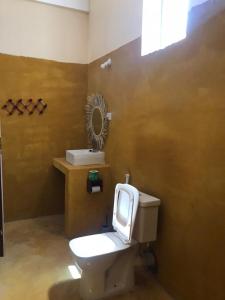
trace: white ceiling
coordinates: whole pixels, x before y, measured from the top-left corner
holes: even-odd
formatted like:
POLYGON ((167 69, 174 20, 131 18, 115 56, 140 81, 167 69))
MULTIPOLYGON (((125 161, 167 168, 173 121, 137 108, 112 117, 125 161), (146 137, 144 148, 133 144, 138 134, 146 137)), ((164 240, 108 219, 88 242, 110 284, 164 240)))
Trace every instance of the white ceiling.
MULTIPOLYGON (((34 1, 43 3, 53 5, 64 7, 81 11, 88 13, 90 12, 90 0, 32 0, 34 1)), ((211 0, 190 0, 190 8, 193 8, 191 7, 196 6, 208 1, 213 1, 211 0)))
POLYGON ((73 9, 87 13, 89 13, 90 7, 90 1, 88 0, 32 0, 34 1, 43 3, 53 5, 59 6, 67 8, 73 9))

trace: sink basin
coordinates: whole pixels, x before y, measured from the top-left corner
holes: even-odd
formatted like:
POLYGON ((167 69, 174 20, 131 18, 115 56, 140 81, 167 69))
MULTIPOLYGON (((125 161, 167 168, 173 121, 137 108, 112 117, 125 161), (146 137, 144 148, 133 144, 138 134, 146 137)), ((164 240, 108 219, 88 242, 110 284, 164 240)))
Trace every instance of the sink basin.
POLYGON ((81 149, 79 150, 67 150, 66 153, 66 161, 73 165, 84 165, 101 164, 105 164, 105 153, 101 151, 95 152, 94 152, 90 149, 81 149))

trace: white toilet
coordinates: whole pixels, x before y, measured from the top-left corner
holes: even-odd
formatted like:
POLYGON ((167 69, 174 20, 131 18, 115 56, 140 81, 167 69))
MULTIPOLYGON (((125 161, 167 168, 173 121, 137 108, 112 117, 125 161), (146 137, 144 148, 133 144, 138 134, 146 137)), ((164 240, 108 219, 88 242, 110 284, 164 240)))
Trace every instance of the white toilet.
POLYGON ((144 243, 156 240, 158 212, 158 208, 160 204, 160 200, 156 198, 143 193, 139 193, 136 188, 128 184, 117 184, 115 191, 113 215, 113 220, 112 224, 115 232, 111 232, 81 237, 71 240, 69 244, 72 251, 75 256, 75 264, 81 273, 80 290, 80 296, 86 300, 92 300, 105 298, 114 295, 123 293, 132 289, 134 285, 134 263, 138 247, 138 243, 144 243))

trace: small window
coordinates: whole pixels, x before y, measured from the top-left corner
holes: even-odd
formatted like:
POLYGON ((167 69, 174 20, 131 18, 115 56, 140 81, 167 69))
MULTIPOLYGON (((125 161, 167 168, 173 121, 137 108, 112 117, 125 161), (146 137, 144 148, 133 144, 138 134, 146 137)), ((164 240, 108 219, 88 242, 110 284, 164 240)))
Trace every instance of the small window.
POLYGON ((143 0, 143 10, 142 33, 142 56, 156 51, 164 48, 185 38, 186 38, 187 26, 189 7, 189 0, 143 0))

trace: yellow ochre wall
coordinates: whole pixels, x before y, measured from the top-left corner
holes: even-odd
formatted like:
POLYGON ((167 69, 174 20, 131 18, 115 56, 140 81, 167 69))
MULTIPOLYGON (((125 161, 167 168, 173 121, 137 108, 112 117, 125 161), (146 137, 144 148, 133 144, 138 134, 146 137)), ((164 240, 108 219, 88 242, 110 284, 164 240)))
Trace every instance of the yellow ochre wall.
POLYGON ((140 56, 141 47, 139 38, 89 65, 88 93, 99 92, 103 94, 108 104, 113 116, 105 149, 108 163, 110 164, 114 183, 124 181, 124 175, 128 170, 132 176, 131 183, 142 191, 159 197, 163 202, 160 208, 159 233, 156 248, 159 261, 159 279, 171 294, 178 300, 224 300, 225 294, 224 278, 225 270, 224 250, 225 246, 225 37, 225 11, 200 27, 185 40, 164 50, 144 57, 140 56), (113 62, 111 70, 101 70, 99 66, 107 57, 111 57, 113 62))
POLYGON ((63 176, 52 167, 52 158, 65 156, 65 149, 82 148, 86 145, 86 137, 84 119, 84 106, 86 101, 87 87, 87 65, 63 63, 45 60, 5 55, 0 55, 0 103, 1 107, 9 98, 17 100, 21 98, 25 100, 43 98, 48 105, 46 112, 42 115, 19 115, 8 116, 6 112, 1 109, 2 140, 4 171, 4 201, 6 221, 60 213, 64 211, 64 197, 63 176))

